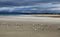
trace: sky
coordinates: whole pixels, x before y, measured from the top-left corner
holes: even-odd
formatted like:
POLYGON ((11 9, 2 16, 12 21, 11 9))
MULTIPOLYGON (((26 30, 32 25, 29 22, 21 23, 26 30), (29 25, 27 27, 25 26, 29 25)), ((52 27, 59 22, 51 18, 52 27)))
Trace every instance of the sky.
POLYGON ((28 13, 60 13, 60 0, 0 0, 0 12, 3 12, 1 11, 6 12, 15 12, 28 13))

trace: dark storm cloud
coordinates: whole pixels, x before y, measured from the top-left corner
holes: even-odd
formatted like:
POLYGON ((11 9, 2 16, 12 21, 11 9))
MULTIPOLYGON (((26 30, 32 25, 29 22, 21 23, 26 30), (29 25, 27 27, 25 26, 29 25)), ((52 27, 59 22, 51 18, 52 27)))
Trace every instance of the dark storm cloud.
MULTIPOLYGON (((57 11, 57 13, 60 13, 60 4, 58 3, 55 4, 51 3, 39 3, 37 4, 36 4, 32 6, 18 6, 6 7, 2 7, 1 6, 0 11, 9 12, 15 12, 28 13, 43 13, 47 11, 49 11, 48 14, 50 11, 57 11)), ((54 13, 55 13, 56 12, 54 12, 54 13)))
POLYGON ((28 5, 32 5, 36 3, 36 2, 40 0, 0 0, 0 6, 18 6, 25 5, 23 6, 28 5))
POLYGON ((30 13, 34 13, 32 12, 36 13, 34 12, 38 13, 42 13, 45 12, 50 11, 54 12, 55 10, 58 14, 60 11, 60 0, 0 0, 0 13, 1 11, 12 12, 16 12, 27 13, 25 12, 30 13))
POLYGON ((44 3, 55 2, 60 2, 60 0, 0 0, 0 6, 20 6, 31 5, 35 5, 37 3, 44 3))

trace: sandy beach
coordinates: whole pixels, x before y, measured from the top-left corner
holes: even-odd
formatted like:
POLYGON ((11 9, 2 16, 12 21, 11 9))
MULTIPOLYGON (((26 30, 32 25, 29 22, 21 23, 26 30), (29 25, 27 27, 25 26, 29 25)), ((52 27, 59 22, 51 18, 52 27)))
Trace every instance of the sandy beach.
POLYGON ((30 15, 20 15, 18 16, 0 16, 0 37, 60 37, 60 18, 56 18, 48 17, 37 17, 30 15))

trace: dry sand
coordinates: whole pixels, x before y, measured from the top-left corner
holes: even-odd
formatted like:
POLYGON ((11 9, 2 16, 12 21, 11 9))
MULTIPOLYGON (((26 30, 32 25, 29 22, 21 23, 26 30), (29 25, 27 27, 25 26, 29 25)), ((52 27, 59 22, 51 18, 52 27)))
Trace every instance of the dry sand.
POLYGON ((56 18, 46 17, 35 17, 28 15, 30 16, 0 16, 0 37, 60 37, 60 18, 56 18))

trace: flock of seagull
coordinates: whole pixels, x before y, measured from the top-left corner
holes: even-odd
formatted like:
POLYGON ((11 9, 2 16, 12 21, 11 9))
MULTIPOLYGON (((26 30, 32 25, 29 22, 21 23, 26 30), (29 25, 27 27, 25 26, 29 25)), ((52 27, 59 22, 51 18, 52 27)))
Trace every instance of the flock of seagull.
MULTIPOLYGON (((38 24, 32 24, 32 28, 33 30, 38 32, 43 31, 55 31, 60 30, 60 26, 55 26, 53 25, 54 26, 50 25, 38 24)), ((17 29, 22 28, 23 30, 24 24, 16 24, 17 28, 17 29)), ((7 29, 9 26, 12 26, 12 27, 16 25, 13 25, 13 26, 9 24, 2 24, 3 27, 6 25, 7 29)), ((0 26, 1 26, 1 25, 0 24, 0 26)))

